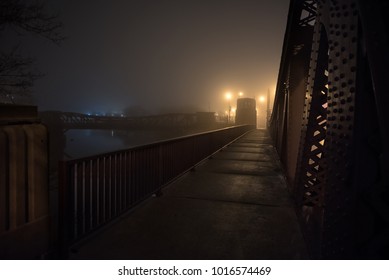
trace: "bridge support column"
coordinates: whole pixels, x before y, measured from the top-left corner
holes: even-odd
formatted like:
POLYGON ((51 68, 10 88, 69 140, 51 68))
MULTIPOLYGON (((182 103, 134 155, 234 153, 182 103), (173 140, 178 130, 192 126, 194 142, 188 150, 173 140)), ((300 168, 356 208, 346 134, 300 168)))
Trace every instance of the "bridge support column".
POLYGON ((50 231, 48 181, 48 140, 46 127, 39 123, 37 116, 36 107, 26 106, 11 106, 1 105, 0 126, 0 259, 29 259, 42 258, 49 252, 50 240, 50 231))

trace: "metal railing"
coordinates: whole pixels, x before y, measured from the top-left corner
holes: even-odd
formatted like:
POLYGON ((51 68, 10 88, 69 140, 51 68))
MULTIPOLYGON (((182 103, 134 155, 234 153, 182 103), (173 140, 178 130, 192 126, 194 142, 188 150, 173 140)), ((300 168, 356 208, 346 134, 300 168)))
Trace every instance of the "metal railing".
POLYGON ((60 162, 60 186, 59 190, 60 204, 60 229, 62 246, 67 247, 91 233, 103 225, 118 217, 143 200, 160 191, 162 187, 166 185, 178 176, 192 168, 201 161, 214 153, 235 139, 255 127, 248 125, 243 125, 182 137, 124 150, 78 159, 60 162))

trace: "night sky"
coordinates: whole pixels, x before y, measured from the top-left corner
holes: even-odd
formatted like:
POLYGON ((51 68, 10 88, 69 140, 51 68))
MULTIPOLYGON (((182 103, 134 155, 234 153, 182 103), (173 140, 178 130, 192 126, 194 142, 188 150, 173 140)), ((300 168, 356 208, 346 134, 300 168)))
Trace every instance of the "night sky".
POLYGON ((182 111, 192 109, 200 110, 223 111, 227 108, 227 102, 224 97, 226 90, 236 94, 241 90, 247 98, 266 94, 268 88, 274 90, 278 73, 280 58, 288 11, 289 0, 191 0, 172 1, 89 0, 76 1, 62 0, 48 0, 49 9, 58 12, 64 25, 63 32, 68 38, 59 47, 41 38, 28 37, 23 40, 28 42, 28 52, 37 58, 37 66, 46 76, 38 81, 34 89, 35 102, 41 110, 58 110, 84 112, 119 112, 127 106, 139 106, 151 113, 166 111, 182 111))

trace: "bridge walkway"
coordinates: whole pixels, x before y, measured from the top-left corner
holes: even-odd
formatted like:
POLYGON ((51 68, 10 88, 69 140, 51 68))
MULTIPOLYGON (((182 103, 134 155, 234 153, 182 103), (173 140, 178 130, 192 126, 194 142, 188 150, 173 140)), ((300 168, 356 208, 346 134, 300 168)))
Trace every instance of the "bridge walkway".
POLYGON ((70 259, 304 259, 308 258, 306 249, 293 207, 293 202, 287 190, 277 155, 265 130, 253 130, 214 155, 212 159, 207 160, 165 188, 162 196, 149 199, 120 220, 81 244, 74 247, 70 255, 70 259))

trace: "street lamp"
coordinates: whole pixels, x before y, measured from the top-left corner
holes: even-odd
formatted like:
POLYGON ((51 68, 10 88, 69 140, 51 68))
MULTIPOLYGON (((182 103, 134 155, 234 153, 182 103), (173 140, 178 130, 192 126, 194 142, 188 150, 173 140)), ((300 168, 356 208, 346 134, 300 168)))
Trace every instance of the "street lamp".
POLYGON ((231 109, 231 113, 232 111, 231 118, 232 122, 235 123, 236 117, 236 108, 234 107, 232 108, 231 109))
POLYGON ((225 96, 228 102, 228 116, 227 123, 230 123, 231 107, 230 100, 231 102, 232 94, 229 92, 227 92, 225 96))
MULTIPOLYGON (((264 96, 260 96, 258 100, 259 100, 260 103, 264 103, 267 102, 267 106, 268 108, 269 99, 264 96)), ((268 123, 268 110, 267 108, 266 115, 265 114, 263 118, 265 125, 264 123, 265 128, 267 127, 268 123)), ((258 110, 258 112, 261 117, 261 114, 258 110)), ((263 106, 260 106, 260 111, 262 107, 263 106)), ((262 112, 265 112, 263 109, 262 112)), ((261 118, 262 117, 258 118, 261 119, 261 118)))

